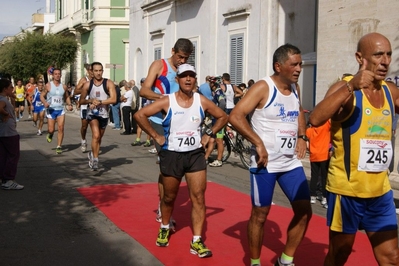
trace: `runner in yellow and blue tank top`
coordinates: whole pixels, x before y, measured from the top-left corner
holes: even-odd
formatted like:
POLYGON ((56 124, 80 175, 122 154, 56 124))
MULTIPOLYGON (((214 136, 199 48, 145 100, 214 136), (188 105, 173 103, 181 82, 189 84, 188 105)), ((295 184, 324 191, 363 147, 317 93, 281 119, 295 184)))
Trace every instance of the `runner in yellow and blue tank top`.
POLYGON ((329 250, 323 265, 344 265, 351 253, 357 230, 365 230, 368 236, 376 259, 379 265, 399 265, 399 256, 396 213, 393 196, 388 177, 388 169, 392 156, 393 151, 391 141, 393 114, 399 112, 399 91, 395 85, 384 81, 388 72, 392 53, 391 44, 386 37, 378 33, 368 33, 360 39, 357 47, 356 58, 359 65, 359 69, 356 75, 347 77, 331 86, 325 97, 314 109, 309 119, 312 126, 318 126, 331 118, 331 130, 334 153, 331 157, 326 185, 328 206, 327 217, 327 223, 329 227, 329 250))
POLYGON ((19 79, 17 80, 17 84, 14 89, 16 97, 15 102, 15 109, 16 119, 17 123, 21 118, 22 120, 25 104, 25 88, 22 83, 22 81, 23 80, 19 79))

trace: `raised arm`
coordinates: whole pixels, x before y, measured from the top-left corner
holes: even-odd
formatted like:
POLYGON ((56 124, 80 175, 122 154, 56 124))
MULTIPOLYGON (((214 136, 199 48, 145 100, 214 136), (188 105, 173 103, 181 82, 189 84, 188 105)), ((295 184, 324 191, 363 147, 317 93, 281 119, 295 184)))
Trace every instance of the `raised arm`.
POLYGON ((152 87, 161 72, 162 72, 163 66, 162 60, 157 60, 152 63, 150 67, 146 78, 140 90, 140 96, 150 100, 156 100, 161 98, 162 96, 161 94, 155 93, 152 89, 152 87))

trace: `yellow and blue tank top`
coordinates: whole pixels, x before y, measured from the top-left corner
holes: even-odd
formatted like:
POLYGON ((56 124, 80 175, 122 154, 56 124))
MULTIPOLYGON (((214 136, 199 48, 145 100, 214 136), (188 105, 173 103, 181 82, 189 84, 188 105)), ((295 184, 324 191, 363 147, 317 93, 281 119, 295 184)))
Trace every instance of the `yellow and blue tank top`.
MULTIPOLYGON (((363 91, 359 90, 354 91, 354 98, 353 107, 349 115, 341 121, 331 120, 331 131, 334 154, 330 161, 326 189, 331 192, 342 195, 354 197, 365 198, 377 197, 383 195, 391 189, 388 177, 388 167, 392 158, 393 151, 391 141, 393 116, 395 111, 391 93, 386 83, 382 80, 381 85, 381 89, 384 96, 384 103, 381 108, 377 108, 371 105, 363 91)), ((343 80, 349 81, 353 77, 347 77, 343 80)))
POLYGON ((21 102, 25 100, 25 90, 24 86, 18 87, 19 86, 15 86, 15 88, 16 100, 14 101, 21 102))

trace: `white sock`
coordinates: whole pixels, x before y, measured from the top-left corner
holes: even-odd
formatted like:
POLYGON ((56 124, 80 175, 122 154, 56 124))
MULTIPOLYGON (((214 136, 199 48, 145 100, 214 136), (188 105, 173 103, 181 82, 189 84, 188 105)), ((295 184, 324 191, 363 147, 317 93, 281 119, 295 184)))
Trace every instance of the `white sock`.
POLYGON ((160 228, 165 229, 169 229, 170 228, 169 223, 166 225, 165 225, 161 223, 161 224, 160 228))
POLYGON ((197 240, 201 238, 201 236, 195 236, 194 234, 193 239, 193 243, 197 241, 197 240))

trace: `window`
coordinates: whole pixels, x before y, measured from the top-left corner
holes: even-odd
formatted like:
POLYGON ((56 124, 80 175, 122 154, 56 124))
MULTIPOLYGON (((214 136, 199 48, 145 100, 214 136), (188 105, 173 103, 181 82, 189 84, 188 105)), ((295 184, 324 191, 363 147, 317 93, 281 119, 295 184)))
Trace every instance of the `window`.
POLYGON ((161 47, 156 47, 154 50, 154 60, 162 59, 161 58, 161 47))
POLYGON ((237 35, 232 35, 230 38, 230 72, 229 72, 231 79, 231 83, 237 85, 241 83, 242 83, 243 73, 243 45, 244 35, 242 34, 235 34, 237 35))
POLYGON ((197 43, 198 42, 194 41, 192 42, 194 47, 192 52, 189 57, 187 61, 187 63, 195 67, 196 69, 196 53, 197 43))
POLYGON ((58 3, 58 20, 61 20, 63 17, 63 12, 64 12, 63 8, 63 4, 62 0, 59 0, 58 3))

